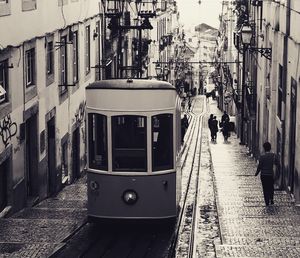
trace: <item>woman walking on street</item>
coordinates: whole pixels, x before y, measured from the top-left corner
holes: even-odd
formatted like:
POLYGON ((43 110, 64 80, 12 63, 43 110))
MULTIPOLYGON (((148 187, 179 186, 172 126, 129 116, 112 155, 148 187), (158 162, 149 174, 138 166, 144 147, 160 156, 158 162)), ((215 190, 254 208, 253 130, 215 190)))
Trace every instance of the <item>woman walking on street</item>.
POLYGON ((266 154, 261 155, 255 176, 257 176, 260 171, 261 175, 261 179, 263 190, 264 198, 266 206, 270 204, 274 204, 274 198, 273 200, 274 192, 274 176, 273 165, 277 166, 278 169, 279 165, 279 160, 276 154, 270 152, 271 150, 271 144, 268 142, 264 142, 263 146, 265 153, 266 154))
POLYGON ((218 122, 215 115, 214 117, 213 115, 213 120, 211 122, 211 127, 212 141, 215 142, 216 142, 217 137, 217 133, 219 129, 218 128, 218 122))
POLYGON ((212 123, 214 115, 212 114, 210 114, 210 116, 208 120, 208 125, 211 135, 211 141, 213 141, 213 134, 212 123))

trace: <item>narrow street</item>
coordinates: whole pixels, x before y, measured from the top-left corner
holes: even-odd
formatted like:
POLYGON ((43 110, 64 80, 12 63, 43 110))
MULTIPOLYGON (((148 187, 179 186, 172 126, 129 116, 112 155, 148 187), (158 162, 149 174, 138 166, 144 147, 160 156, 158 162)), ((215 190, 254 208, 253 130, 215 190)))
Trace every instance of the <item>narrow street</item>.
MULTIPOLYGON (((254 176, 257 165, 254 159, 250 156, 246 147, 239 144, 239 139, 234 135, 231 136, 228 143, 224 143, 220 132, 216 144, 210 142, 210 149, 212 161, 212 170, 214 177, 214 185, 216 193, 216 198, 221 238, 221 242, 216 244, 216 257, 300 257, 300 208, 295 206, 291 199, 285 191, 275 191, 274 204, 273 206, 266 207, 264 202, 260 178, 254 176)), ((209 105, 208 112, 220 115, 223 114, 217 109, 217 105, 213 100, 209 105)))
POLYGON ((239 257, 300 257, 300 101, 299 96, 300 74, 300 34, 297 26, 300 22, 300 0, 61 0, 49 1, 27 0, 0 0, 0 258, 166 258, 239 257))
MULTIPOLYGON (((190 116, 203 111, 203 102, 206 114, 204 118, 201 153, 200 172, 198 188, 196 223, 194 234, 194 252, 193 257, 299 257, 300 253, 300 209, 294 206, 287 194, 282 191, 275 191, 275 206, 265 207, 259 177, 254 177, 256 162, 248 153, 246 147, 239 145, 239 141, 234 134, 230 137, 229 142, 225 143, 220 133, 218 133, 217 143, 210 142, 206 119, 211 112, 220 117, 221 113, 217 108, 216 102, 210 99, 207 103, 203 97, 196 97, 190 116)), ((150 251, 146 257, 165 257, 172 231, 171 227, 155 227, 147 225, 119 225, 119 230, 112 224, 97 226, 86 222, 86 195, 85 176, 74 184, 67 186, 56 197, 47 199, 33 208, 27 208, 8 219, 0 219, 0 247, 1 257, 77 257, 80 253, 82 257, 112 257, 116 255, 115 251, 128 245, 132 247, 132 243, 121 240, 116 241, 114 234, 120 235, 122 231, 127 239, 129 233, 136 246, 127 257, 138 257, 144 243, 151 243, 150 251), (119 248, 103 252, 103 246, 112 245, 111 240, 119 244, 119 248), (88 255, 84 255, 93 245, 94 250, 88 255)), ((187 257, 178 248, 176 257, 187 257)))

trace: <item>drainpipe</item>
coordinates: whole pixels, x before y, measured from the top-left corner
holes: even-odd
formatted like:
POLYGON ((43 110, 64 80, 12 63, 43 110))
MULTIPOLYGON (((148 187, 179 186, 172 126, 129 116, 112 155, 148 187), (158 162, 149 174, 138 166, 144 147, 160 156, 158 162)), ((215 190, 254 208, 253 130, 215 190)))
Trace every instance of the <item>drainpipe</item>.
MULTIPOLYGON (((283 81, 286 85, 283 88, 283 101, 286 108, 287 84, 288 79, 287 77, 288 57, 288 39, 290 35, 290 23, 291 25, 290 17, 291 13, 290 9, 291 5, 291 0, 287 0, 286 17, 286 34, 284 37, 284 41, 283 62, 283 81)), ((281 163, 280 172, 281 176, 279 184, 280 188, 283 188, 284 184, 284 177, 283 179, 284 171, 284 158, 285 148, 286 130, 285 126, 286 116, 286 109, 285 107, 284 114, 284 120, 282 120, 282 129, 281 154, 282 152, 280 163, 281 163)))

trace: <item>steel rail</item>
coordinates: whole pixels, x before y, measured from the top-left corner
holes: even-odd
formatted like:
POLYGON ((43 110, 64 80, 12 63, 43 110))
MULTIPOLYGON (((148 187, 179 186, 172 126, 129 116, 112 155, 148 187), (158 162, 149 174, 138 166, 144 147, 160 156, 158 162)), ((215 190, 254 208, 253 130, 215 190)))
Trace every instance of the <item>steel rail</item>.
MULTIPOLYGON (((193 127, 189 130, 192 130, 189 135, 189 137, 186 145, 190 146, 185 151, 184 160, 181 167, 184 167, 188 152, 191 147, 191 142, 196 136, 196 143, 194 147, 192 164, 190 169, 186 187, 183 198, 182 207, 179 212, 177 221, 172 239, 168 249, 168 253, 166 257, 171 258, 175 257, 177 244, 179 236, 179 231, 182 224, 183 226, 184 211, 186 211, 187 198, 188 196, 190 186, 194 168, 196 167, 195 162, 195 156, 197 148, 199 148, 199 143, 201 146, 202 138, 202 132, 201 127, 203 119, 202 120, 203 113, 199 115, 193 115, 193 127), (200 119, 200 122, 196 122, 200 119)), ((195 227, 195 223, 194 219, 197 202, 197 196, 195 195, 192 218, 192 229, 190 233, 190 238, 188 252, 188 257, 192 257, 194 243, 193 242, 194 238, 193 237, 193 232, 195 227)), ((196 177, 198 182, 199 172, 199 165, 198 167, 196 177)), ((198 183, 196 183, 196 193, 198 190, 198 183)), ((199 161, 200 163, 200 156, 199 161)))

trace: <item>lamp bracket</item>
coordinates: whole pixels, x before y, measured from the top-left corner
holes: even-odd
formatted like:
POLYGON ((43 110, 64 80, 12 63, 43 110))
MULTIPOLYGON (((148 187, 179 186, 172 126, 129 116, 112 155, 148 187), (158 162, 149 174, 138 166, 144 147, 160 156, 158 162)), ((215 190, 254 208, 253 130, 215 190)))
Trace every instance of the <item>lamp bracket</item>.
POLYGON ((269 60, 271 60, 272 56, 272 48, 257 48, 251 47, 249 50, 253 52, 255 51, 260 53, 261 55, 262 56, 263 56, 269 60))

